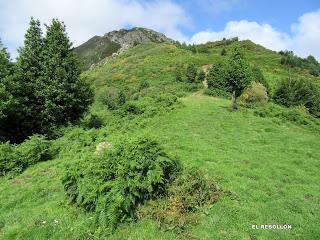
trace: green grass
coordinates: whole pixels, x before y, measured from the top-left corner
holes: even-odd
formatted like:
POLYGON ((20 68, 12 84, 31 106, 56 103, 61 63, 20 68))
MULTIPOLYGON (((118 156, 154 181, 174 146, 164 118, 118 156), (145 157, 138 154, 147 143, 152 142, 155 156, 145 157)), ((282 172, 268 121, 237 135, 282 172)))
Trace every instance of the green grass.
MULTIPOLYGON (((129 49, 117 58, 106 59, 90 71, 85 72, 83 76, 93 83, 97 92, 105 86, 112 86, 134 92, 142 79, 148 81, 153 92, 150 97, 155 97, 158 92, 173 93, 181 97, 182 105, 154 116, 131 116, 121 117, 96 102, 89 111, 98 115, 105 124, 101 129, 82 129, 78 126, 71 126, 61 129, 62 136, 53 142, 53 145, 61 149, 60 154, 53 160, 37 164, 28 168, 21 174, 12 179, 0 178, 0 239, 99 239, 92 226, 94 214, 84 212, 79 208, 68 203, 61 181, 65 167, 70 161, 76 161, 85 154, 94 152, 96 144, 102 141, 111 141, 123 134, 134 135, 150 135, 155 137, 164 147, 169 154, 178 156, 184 165, 198 167, 214 178, 222 191, 221 199, 206 212, 202 212, 199 224, 189 227, 185 235, 178 235, 173 231, 158 230, 156 221, 146 219, 136 222, 121 225, 109 239, 279 239, 319 239, 320 205, 319 182, 320 152, 319 148, 320 134, 316 126, 304 126, 274 117, 257 117, 253 109, 240 109, 234 112, 227 111, 231 101, 190 93, 187 84, 175 82, 175 69, 178 64, 194 63, 198 67, 213 63, 221 58, 220 53, 224 46, 209 45, 211 54, 194 54, 170 44, 145 44, 129 49), (292 224, 292 230, 251 230, 252 224, 292 224)), ((278 54, 247 42, 239 42, 248 48, 247 55, 250 63, 261 68, 268 81, 273 88, 279 80, 287 77, 287 70, 279 63, 280 59, 278 54)), ((320 80, 300 70, 294 70, 292 74, 297 77, 318 81, 320 80)), ((227 52, 233 45, 226 46, 227 52)))
MULTIPOLYGON (((320 177, 318 173, 320 154, 318 143, 320 139, 319 134, 308 129, 288 123, 282 123, 273 119, 256 117, 249 111, 228 112, 229 101, 205 96, 190 96, 181 100, 185 106, 156 118, 149 119, 141 130, 140 126, 131 130, 129 134, 146 134, 155 136, 164 146, 169 153, 179 156, 184 165, 195 166, 203 169, 216 180, 222 190, 226 192, 222 197, 210 210, 207 215, 203 214, 200 223, 190 228, 188 234, 199 239, 316 239, 320 236, 319 221, 319 189, 318 184, 320 177), (277 230, 251 230, 251 224, 292 224, 293 229, 285 231, 277 230)), ((85 213, 74 206, 68 205, 60 179, 64 165, 68 160, 68 156, 64 156, 59 159, 38 164, 28 169, 21 175, 13 179, 2 179, 0 189, 0 206, 0 239, 87 239, 91 237, 90 228, 91 214, 85 213), (56 225, 53 220, 59 220, 56 225)), ((140 222, 122 225, 110 239, 175 239, 179 237, 172 232, 163 232, 157 229, 156 223, 150 220, 145 220, 140 222)))

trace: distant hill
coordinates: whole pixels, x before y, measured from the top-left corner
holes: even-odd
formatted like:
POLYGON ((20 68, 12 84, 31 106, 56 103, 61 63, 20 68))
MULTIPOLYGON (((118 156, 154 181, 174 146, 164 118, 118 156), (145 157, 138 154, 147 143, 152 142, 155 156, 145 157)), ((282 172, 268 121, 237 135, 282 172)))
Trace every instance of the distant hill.
POLYGON ((160 33, 149 29, 136 27, 128 30, 124 29, 107 33, 103 36, 95 36, 83 44, 75 48, 74 51, 81 61, 83 70, 89 69, 92 65, 97 63, 103 59, 117 52, 134 46, 134 45, 146 43, 161 43, 165 42, 172 43, 173 40, 160 33))

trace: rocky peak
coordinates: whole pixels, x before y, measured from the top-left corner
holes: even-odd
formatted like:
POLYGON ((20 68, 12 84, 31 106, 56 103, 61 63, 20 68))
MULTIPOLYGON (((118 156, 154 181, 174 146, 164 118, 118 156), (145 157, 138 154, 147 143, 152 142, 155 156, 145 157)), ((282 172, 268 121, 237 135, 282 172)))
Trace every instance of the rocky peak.
POLYGON ((138 43, 147 43, 154 42, 158 43, 165 42, 173 42, 173 40, 168 38, 163 34, 157 32, 150 29, 137 27, 129 30, 125 29, 121 29, 117 31, 113 31, 108 33, 103 36, 111 41, 120 44, 122 48, 128 48, 133 46, 138 43))

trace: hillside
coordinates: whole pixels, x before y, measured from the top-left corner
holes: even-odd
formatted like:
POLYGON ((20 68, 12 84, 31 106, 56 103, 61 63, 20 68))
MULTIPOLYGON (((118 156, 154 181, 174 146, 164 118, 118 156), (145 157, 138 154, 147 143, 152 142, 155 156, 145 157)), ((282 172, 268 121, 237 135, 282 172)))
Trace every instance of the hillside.
MULTIPOLYGON (((320 198, 318 185, 320 178, 318 173, 320 156, 319 146, 320 134, 320 120, 296 112, 299 110, 282 107, 270 102, 265 107, 249 108, 240 108, 233 112, 228 111, 231 100, 203 95, 204 87, 201 83, 195 84, 176 81, 176 68, 183 70, 192 62, 199 69, 208 66, 215 65, 216 61, 227 57, 232 48, 239 45, 243 47, 251 65, 259 67, 273 90, 279 81, 288 76, 288 69, 280 64, 281 55, 248 41, 218 42, 201 45, 206 51, 194 53, 188 49, 169 43, 156 43, 149 37, 138 38, 142 43, 122 51, 119 55, 112 57, 112 53, 129 43, 135 45, 134 41, 124 42, 117 40, 119 32, 114 32, 104 37, 95 37, 77 49, 88 64, 96 63, 90 70, 83 72, 82 77, 94 85, 96 97, 94 103, 84 119, 75 124, 60 128, 51 142, 52 148, 58 152, 52 160, 36 164, 14 178, 5 177, 1 179, 0 192, 0 239, 169 239, 318 239, 320 232, 318 227, 320 198), (158 222, 150 217, 121 224, 114 233, 104 232, 103 228, 94 229, 95 213, 78 208, 77 204, 69 204, 61 180, 65 173, 66 166, 73 165, 78 166, 79 161, 95 154, 97 144, 107 141, 111 143, 119 139, 141 135, 154 137, 163 146, 165 151, 180 159, 183 166, 200 168, 217 183, 222 195, 217 202, 200 211, 198 223, 187 227, 182 233, 173 227, 168 230, 158 229, 158 222), (252 229, 252 224, 292 224, 292 230, 284 231, 257 231, 252 229), (104 97, 107 92, 112 96, 123 93, 127 103, 110 109, 104 103, 104 97), (226 56, 221 56, 222 49, 226 49, 226 56)), ((311 75, 306 71, 296 68, 291 73, 293 78, 302 78, 319 83, 320 78, 311 75)), ((123 35, 130 34, 124 30, 123 35)))
POLYGON ((74 51, 81 60, 82 65, 84 69, 89 69, 92 65, 97 63, 103 59, 125 49, 127 49, 137 44, 147 43, 174 42, 162 34, 149 29, 143 28, 133 28, 129 30, 123 29, 118 31, 114 31, 107 33, 103 36, 95 36, 87 41, 74 49, 74 51))

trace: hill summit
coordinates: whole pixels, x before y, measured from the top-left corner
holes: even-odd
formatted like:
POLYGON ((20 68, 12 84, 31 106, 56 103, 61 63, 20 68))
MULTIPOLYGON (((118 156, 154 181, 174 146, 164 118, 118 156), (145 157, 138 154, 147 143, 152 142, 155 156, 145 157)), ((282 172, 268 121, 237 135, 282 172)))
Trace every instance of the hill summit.
POLYGON ((110 56, 115 53, 119 52, 123 50, 131 47, 137 44, 148 43, 152 43, 173 42, 173 40, 167 37, 163 34, 150 29, 144 28, 137 27, 130 29, 123 29, 117 30, 107 33, 102 36, 95 36, 88 40, 88 41, 77 47, 74 50, 76 54, 81 60, 83 65, 83 69, 89 69, 92 65, 97 63, 106 57, 110 56))

